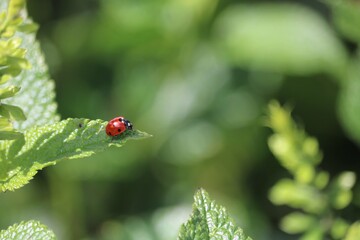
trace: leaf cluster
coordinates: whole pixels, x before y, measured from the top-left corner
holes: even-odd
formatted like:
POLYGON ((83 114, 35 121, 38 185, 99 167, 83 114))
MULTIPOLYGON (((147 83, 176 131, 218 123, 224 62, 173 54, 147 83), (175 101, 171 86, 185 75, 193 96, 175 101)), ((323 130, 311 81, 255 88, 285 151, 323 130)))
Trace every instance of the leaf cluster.
POLYGON ((37 25, 31 22, 25 20, 24 15, 23 8, 25 4, 25 0, 11 0, 6 4, 8 4, 6 9, 3 8, 6 3, 2 3, 0 11, 0 85, 6 85, 0 88, 0 139, 14 139, 22 136, 22 134, 13 129, 12 121, 22 121, 26 119, 25 115, 20 107, 10 104, 5 104, 2 100, 13 97, 20 91, 20 87, 15 85, 7 84, 7 82, 20 74, 22 70, 31 68, 30 62, 26 58, 26 54, 27 50, 21 46, 23 41, 23 39, 17 36, 17 32, 24 32, 28 33, 36 31, 37 25))
POLYGON ((299 210, 289 214, 283 218, 280 224, 281 229, 286 232, 292 234, 303 234, 301 239, 323 239, 329 235, 334 239, 342 239, 346 234, 350 224, 345 220, 335 214, 337 210, 343 209, 351 203, 352 197, 352 188, 355 184, 356 176, 354 172, 347 171, 341 173, 335 178, 330 180, 329 173, 323 170, 319 170, 318 166, 322 159, 322 155, 319 149, 319 145, 316 139, 307 135, 303 129, 297 126, 291 117, 291 112, 288 107, 281 107, 279 103, 274 101, 269 104, 268 111, 268 116, 266 124, 275 132, 270 137, 268 142, 270 149, 282 166, 288 170, 293 178, 285 178, 278 181, 270 190, 269 197, 272 202, 277 205, 285 205, 299 210))

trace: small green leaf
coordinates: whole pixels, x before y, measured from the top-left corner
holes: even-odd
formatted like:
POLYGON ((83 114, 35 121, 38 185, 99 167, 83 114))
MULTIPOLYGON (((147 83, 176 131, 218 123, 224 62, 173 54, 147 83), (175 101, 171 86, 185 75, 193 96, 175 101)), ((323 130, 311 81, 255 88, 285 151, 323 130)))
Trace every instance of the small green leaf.
POLYGON ((0 81, 0 85, 1 85, 7 82, 11 79, 11 75, 5 74, 1 76, 0 81))
POLYGON ((12 19, 16 17, 24 7, 25 5, 25 1, 23 0, 10 0, 8 6, 8 18, 10 18, 12 19))
POLYGON ((342 209, 349 205, 352 199, 352 193, 351 189, 355 183, 356 179, 356 177, 355 173, 351 172, 343 172, 332 182, 330 192, 330 199, 332 206, 336 209, 342 209))
POLYGON ((314 181, 314 185, 319 189, 322 189, 326 187, 329 181, 329 173, 324 171, 319 172, 316 176, 314 181))
POLYGON ((12 125, 9 119, 8 119, 4 117, 0 117, 0 131, 12 131, 13 129, 12 125))
POLYGON ((8 64, 12 64, 10 65, 14 66, 14 70, 17 67, 22 70, 23 69, 29 69, 31 68, 31 64, 25 59, 21 56, 22 57, 18 57, 15 55, 22 55, 21 52, 23 51, 14 51, 14 56, 8 56, 7 59, 8 64))
POLYGON ((356 176, 354 172, 346 171, 348 172, 342 172, 338 177, 336 181, 336 185, 342 189, 346 190, 350 190, 354 185, 356 181, 356 176))
POLYGON ((24 114, 21 108, 16 106, 0 103, 0 115, 1 115, 9 119, 18 121, 22 121, 26 120, 26 116, 24 114))
POLYGON ((209 198, 208 194, 205 190, 201 189, 196 192, 194 199, 195 201, 193 207, 193 212, 190 218, 186 223, 182 225, 179 233, 178 240, 215 240, 219 239, 238 240, 250 240, 251 238, 246 236, 243 232, 243 230, 236 226, 233 220, 229 216, 225 208, 217 204, 209 198))
POLYGON ((54 124, 31 128, 25 132, 23 138, 19 138, 14 141, 4 141, 0 146, 2 150, 0 153, 0 191, 13 190, 21 187, 27 183, 37 172, 47 166, 56 164, 59 160, 68 159, 82 158, 104 150, 111 146, 121 147, 127 140, 149 137, 150 135, 137 130, 127 131, 116 137, 108 137, 105 132, 106 121, 99 120, 77 119, 68 119, 54 124))
POLYGON ((298 208, 310 213, 321 213, 325 210, 326 206, 326 200, 324 196, 314 187, 296 182, 290 179, 282 179, 275 184, 270 190, 269 197, 272 202, 277 205, 286 205, 290 206, 294 208, 298 208))
POLYGON ((8 119, 4 117, 0 117, 0 139, 3 140, 11 140, 16 139, 22 136, 23 134, 19 132, 14 131, 12 124, 8 119))
POLYGON ((303 235, 299 240, 316 240, 325 239, 324 236, 324 229, 322 229, 322 227, 317 224, 303 235))
POLYGON ((315 170, 313 166, 309 164, 302 164, 298 166, 294 174, 295 179, 300 183, 306 184, 310 184, 314 178, 315 174, 315 170))
POLYGON ((32 33, 37 31, 39 27, 38 24, 34 23, 25 23, 27 24, 23 24, 18 27, 18 31, 26 33, 32 33))
POLYGON ((53 232, 50 230, 44 225, 37 221, 32 220, 27 222, 22 222, 18 224, 15 224, 11 226, 7 229, 5 230, 1 230, 0 235, 0 240, 23 240, 27 239, 38 240, 55 240, 56 238, 53 232))
POLYGON ((352 224, 347 232, 346 236, 344 240, 358 240, 360 235, 360 221, 358 221, 352 224))
POLYGON ((336 209, 342 209, 348 206, 350 203, 352 199, 352 192, 347 190, 338 190, 336 194, 335 193, 331 199, 332 206, 336 209))
POLYGON ((14 26, 9 26, 4 30, 6 31, 2 32, 1 37, 8 38, 13 37, 16 31, 16 27, 14 26))
POLYGON ((5 88, 0 88, 0 99, 4 99, 6 98, 13 97, 16 93, 20 91, 21 88, 16 86, 9 86, 5 88))
POLYGON ((349 227, 349 224, 344 220, 340 218, 336 218, 338 219, 335 219, 331 228, 331 235, 333 238, 334 239, 343 239, 349 227))
POLYGON ((280 228, 285 232, 289 233, 290 234, 294 234, 301 233, 309 229, 313 226, 313 224, 317 222, 317 219, 310 215, 299 212, 295 212, 289 214, 282 219, 280 224, 280 228))
POLYGON ((20 47, 22 42, 21 38, 15 37, 11 39, 7 42, 7 46, 6 46, 9 52, 9 49, 13 49, 14 50, 20 47))

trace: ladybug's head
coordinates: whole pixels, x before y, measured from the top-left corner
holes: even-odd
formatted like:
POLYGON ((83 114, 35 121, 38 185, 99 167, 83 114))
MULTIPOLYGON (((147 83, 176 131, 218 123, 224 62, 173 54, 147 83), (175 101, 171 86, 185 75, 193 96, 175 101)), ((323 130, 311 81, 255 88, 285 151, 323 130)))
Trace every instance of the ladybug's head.
POLYGON ((125 125, 128 130, 132 130, 133 128, 133 127, 132 123, 128 120, 124 119, 124 121, 125 125))

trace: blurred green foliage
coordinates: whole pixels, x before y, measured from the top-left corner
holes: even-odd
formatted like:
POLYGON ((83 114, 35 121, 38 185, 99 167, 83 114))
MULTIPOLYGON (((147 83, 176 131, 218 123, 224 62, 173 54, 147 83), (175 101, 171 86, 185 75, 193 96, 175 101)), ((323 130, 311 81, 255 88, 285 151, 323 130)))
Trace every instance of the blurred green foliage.
MULTIPOLYGON (((296 178, 305 185, 314 176, 312 183, 318 189, 324 188, 330 176, 337 176, 343 171, 355 171, 359 176, 359 108, 356 86, 360 77, 356 67, 358 61, 358 26, 351 16, 358 17, 354 7, 343 7, 357 2, 352 0, 316 1, 305 0, 283 4, 278 1, 157 0, 151 1, 115 0, 101 1, 95 0, 61 1, 38 0, 28 1, 29 13, 41 27, 38 34, 52 77, 56 80, 57 100, 62 118, 77 117, 108 119, 124 114, 136 127, 154 135, 151 141, 128 145, 122 149, 113 149, 83 160, 64 162, 45 171, 30 184, 14 193, 2 195, 0 199, 0 229, 25 219, 38 219, 53 229, 59 239, 175 239, 181 225, 190 215, 193 190, 203 186, 218 201, 223 203, 244 231, 255 239, 294 239, 277 228, 282 217, 293 212, 289 209, 274 207, 267 199, 268 190, 278 179, 289 178, 288 173, 279 168, 266 146, 268 131, 261 126, 261 116, 269 100, 274 98, 295 104, 294 114, 302 119, 311 135, 317 136, 326 157, 319 163, 323 156, 311 152, 317 149, 315 139, 310 140, 306 155, 311 165, 324 170, 311 172, 308 167, 296 166, 291 172, 300 172, 296 178)), ((341 218, 353 222, 359 217, 360 188, 355 184, 352 204, 342 211, 341 218)), ((300 232, 296 225, 299 220, 304 228, 314 221, 302 212, 297 212, 288 222, 288 232, 300 232)), ((345 224, 341 220, 336 222, 332 235, 341 237, 345 224)), ((344 197, 332 203, 340 207, 346 205, 348 197, 344 197)), ((306 188, 305 195, 316 194, 306 188)), ((314 238, 323 232, 312 232, 314 238)))
POLYGON ((331 239, 343 239, 347 231, 349 224, 335 213, 335 210, 339 210, 348 206, 352 199, 352 193, 351 188, 354 186, 356 177, 354 172, 341 172, 337 178, 329 182, 329 173, 323 170, 317 170, 317 165, 322 161, 322 155, 319 149, 317 140, 307 135, 303 129, 299 129, 290 116, 290 110, 280 106, 278 102, 273 102, 269 104, 268 113, 268 118, 266 123, 275 133, 269 137, 269 146, 272 152, 283 166, 293 175, 293 179, 285 178, 280 180, 274 185, 270 191, 269 197, 272 202, 277 205, 287 205, 293 208, 301 209, 304 212, 294 212, 287 215, 283 218, 280 225, 282 230, 288 233, 294 234, 303 233, 302 239, 327 239, 331 234, 331 239))

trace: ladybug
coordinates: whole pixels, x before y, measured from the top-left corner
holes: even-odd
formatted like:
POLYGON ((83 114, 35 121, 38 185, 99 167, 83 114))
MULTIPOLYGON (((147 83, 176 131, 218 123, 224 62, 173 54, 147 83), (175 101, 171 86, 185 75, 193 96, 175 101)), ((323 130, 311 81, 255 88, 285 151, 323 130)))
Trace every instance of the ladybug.
POLYGON ((124 117, 120 116, 121 117, 117 117, 109 121, 106 127, 106 134, 109 136, 116 136, 126 131, 127 130, 132 130, 133 126, 131 122, 125 119, 124 117))

